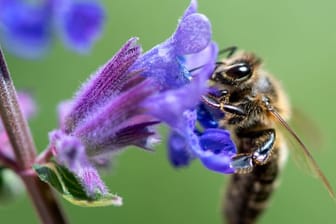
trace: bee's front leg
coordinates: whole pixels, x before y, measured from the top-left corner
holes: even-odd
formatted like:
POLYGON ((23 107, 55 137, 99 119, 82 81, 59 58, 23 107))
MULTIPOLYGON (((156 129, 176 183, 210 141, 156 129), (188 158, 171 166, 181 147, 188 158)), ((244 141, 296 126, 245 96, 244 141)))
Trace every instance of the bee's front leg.
POLYGON ((224 112, 226 112, 240 116, 246 116, 247 114, 243 109, 237 106, 227 103, 228 93, 226 90, 222 90, 222 94, 218 97, 211 94, 209 94, 202 96, 202 101, 207 105, 215 109, 218 109, 224 112))
POLYGON ((251 138, 257 143, 257 148, 250 153, 240 153, 235 156, 232 160, 231 166, 236 170, 236 173, 247 173, 252 171, 255 165, 262 165, 268 162, 272 153, 272 151, 276 136, 274 129, 267 129, 263 130, 245 133, 239 133, 239 137, 246 138, 251 138))
POLYGON ((222 104, 226 102, 229 96, 229 92, 228 91, 224 89, 225 90, 221 90, 215 93, 212 93, 210 92, 205 95, 202 96, 202 99, 203 103, 215 109, 219 109, 219 111, 222 107, 222 104))

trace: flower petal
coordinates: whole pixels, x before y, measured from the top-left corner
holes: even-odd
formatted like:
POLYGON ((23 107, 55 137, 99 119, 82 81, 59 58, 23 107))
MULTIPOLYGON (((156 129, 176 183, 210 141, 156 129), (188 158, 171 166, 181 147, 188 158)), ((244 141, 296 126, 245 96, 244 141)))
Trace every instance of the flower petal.
POLYGON ((231 161, 232 163, 231 157, 233 157, 225 154, 222 155, 207 155, 201 156, 199 157, 204 166, 209 169, 213 171, 220 172, 218 173, 231 174, 235 172, 235 171, 230 165, 231 161))
POLYGON ((54 153, 58 162, 73 171, 73 170, 77 170, 88 162, 84 146, 79 139, 73 136, 70 136, 66 134, 61 131, 54 131, 49 134, 49 138, 51 143, 54 147, 54 153))
POLYGON ((142 74, 146 77, 150 77, 156 81, 160 87, 160 91, 164 91, 168 89, 173 89, 181 87, 190 82, 190 73, 186 67, 184 58, 186 54, 194 54, 199 52, 206 48, 210 42, 212 33, 210 21, 203 14, 195 13, 197 5, 197 1, 192 1, 178 25, 177 29, 173 35, 164 42, 155 46, 140 57, 132 67, 132 70, 143 70, 142 74))
POLYGON ((200 104, 197 109, 197 119, 202 126, 202 127, 207 128, 217 128, 218 126, 218 122, 213 116, 208 109, 204 104, 200 104))
POLYGON ((185 66, 186 66, 188 70, 192 71, 192 76, 197 76, 204 73, 209 77, 213 72, 215 68, 216 64, 216 60, 218 55, 218 47, 216 43, 215 42, 211 42, 208 46, 201 51, 195 54, 191 54, 187 55, 184 56, 185 60, 185 66))
POLYGON ((198 153, 198 155, 202 162, 208 169, 219 172, 224 173, 233 173, 234 169, 230 167, 231 159, 233 155, 237 152, 235 145, 231 139, 228 131, 221 129, 206 129, 202 136, 200 138, 200 145, 203 151, 198 153))
POLYGON ((204 77, 199 76, 194 78, 191 83, 185 86, 178 89, 168 90, 148 98, 144 103, 144 107, 147 108, 149 114, 150 114, 162 121, 166 123, 173 128, 179 128, 182 124, 182 114, 187 110, 196 108, 196 107, 200 100, 202 95, 206 92, 207 87, 204 77))
POLYGON ((188 143, 185 138, 175 131, 171 131, 168 141, 168 158, 171 164, 175 167, 179 167, 188 166, 194 157, 190 150, 189 148, 188 150, 188 143))
POLYGON ((176 54, 181 55, 196 53, 202 50, 207 47, 210 42, 212 33, 210 21, 208 19, 204 14, 195 13, 183 18, 180 23, 173 37, 173 41, 175 45, 176 54))
POLYGON ((159 86, 161 91, 168 89, 177 88, 182 86, 189 82, 188 75, 189 77, 189 73, 183 65, 176 54, 174 50, 174 45, 172 45, 170 40, 169 40, 157 45, 148 51, 139 58, 131 68, 131 70, 143 70, 142 75, 150 78, 156 81, 159 86))

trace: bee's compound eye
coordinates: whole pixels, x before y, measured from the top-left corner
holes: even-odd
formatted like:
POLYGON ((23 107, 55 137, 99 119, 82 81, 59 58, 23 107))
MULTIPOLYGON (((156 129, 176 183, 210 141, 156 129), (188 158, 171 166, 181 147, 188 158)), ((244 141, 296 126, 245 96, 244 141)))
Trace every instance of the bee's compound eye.
POLYGON ((225 73, 226 73, 226 75, 235 80, 241 80, 249 78, 252 74, 252 70, 250 66, 248 64, 244 63, 238 63, 231 66, 230 67, 225 73))

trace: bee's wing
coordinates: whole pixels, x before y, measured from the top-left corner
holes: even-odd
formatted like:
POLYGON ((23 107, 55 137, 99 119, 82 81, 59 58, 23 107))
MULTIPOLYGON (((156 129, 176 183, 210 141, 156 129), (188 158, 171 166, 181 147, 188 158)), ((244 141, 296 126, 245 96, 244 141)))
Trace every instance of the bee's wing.
POLYGON ((323 136, 322 129, 317 125, 315 121, 310 118, 302 111, 297 108, 293 107, 293 113, 291 117, 290 124, 302 138, 304 142, 305 142, 310 146, 311 146, 313 150, 322 150, 325 142, 323 136))
POLYGON ((306 146, 292 129, 276 110, 270 107, 269 111, 272 115, 274 119, 273 119, 276 124, 283 133, 291 145, 290 149, 295 153, 294 158, 295 159, 299 160, 300 165, 304 165, 308 170, 310 172, 321 180, 332 198, 335 199, 335 193, 326 177, 323 173, 314 159, 306 146))

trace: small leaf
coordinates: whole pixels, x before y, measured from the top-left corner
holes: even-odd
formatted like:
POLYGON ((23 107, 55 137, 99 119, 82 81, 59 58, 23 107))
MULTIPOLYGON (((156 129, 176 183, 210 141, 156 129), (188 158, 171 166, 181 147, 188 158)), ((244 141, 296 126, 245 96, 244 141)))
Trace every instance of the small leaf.
POLYGON ((98 193, 92 196, 90 196, 86 193, 85 189, 80 181, 78 177, 65 167, 54 162, 51 162, 46 164, 40 165, 36 164, 33 167, 40 179, 53 187, 57 191, 67 200, 71 203, 79 206, 88 207, 97 207, 113 205, 118 206, 122 206, 122 198, 116 195, 112 194, 107 194, 103 195, 98 193))
POLYGON ((66 168, 63 166, 62 166, 55 164, 56 171, 60 176, 62 179, 62 183, 63 181, 66 186, 66 190, 67 189, 70 195, 79 200, 80 200, 95 199, 93 198, 89 198, 87 195, 83 186, 77 177, 66 168))
POLYGON ((54 165, 50 163, 50 164, 44 166, 38 165, 37 164, 33 166, 33 168, 37 173, 40 179, 45 182, 49 184, 53 187, 60 193, 64 191, 63 188, 62 184, 58 176, 54 170, 52 166, 54 165))

